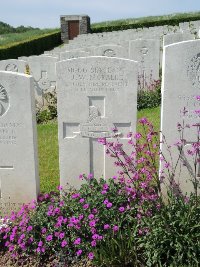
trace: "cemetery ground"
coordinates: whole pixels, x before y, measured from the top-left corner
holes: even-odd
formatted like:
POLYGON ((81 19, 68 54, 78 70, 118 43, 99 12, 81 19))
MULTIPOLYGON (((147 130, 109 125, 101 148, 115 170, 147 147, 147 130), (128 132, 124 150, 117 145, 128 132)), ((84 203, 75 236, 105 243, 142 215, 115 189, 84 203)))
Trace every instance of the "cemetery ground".
MULTIPOLYGON (((56 122, 50 122, 45 124, 38 124, 37 128, 38 130, 38 141, 39 163, 40 183, 41 192, 46 193, 55 190, 59 184, 59 176, 58 153, 58 130, 56 122)), ((160 123, 160 107, 156 107, 158 108, 145 109, 138 111, 138 119, 145 117, 151 121, 154 126, 156 131, 159 131, 160 123)), ((142 131, 141 125, 139 124, 136 126, 138 127, 137 131, 139 132, 142 131)))

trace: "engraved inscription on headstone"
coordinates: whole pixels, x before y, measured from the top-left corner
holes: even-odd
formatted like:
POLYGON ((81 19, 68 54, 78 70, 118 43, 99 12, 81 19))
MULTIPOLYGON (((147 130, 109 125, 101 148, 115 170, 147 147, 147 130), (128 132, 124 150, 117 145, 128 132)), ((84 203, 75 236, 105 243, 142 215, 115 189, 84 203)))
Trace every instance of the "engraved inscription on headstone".
POLYGON ((117 56, 116 55, 115 51, 114 51, 111 49, 107 49, 104 51, 103 52, 102 56, 113 57, 117 56))
MULTIPOLYGON (((171 155, 168 154, 167 149, 162 143, 161 148, 164 155, 172 166, 176 166, 175 181, 180 184, 180 187, 183 192, 189 194, 194 191, 192 180, 194 181, 196 174, 199 178, 199 165, 195 174, 194 164, 192 158, 188 153, 188 151, 193 143, 197 143, 197 128, 195 125, 199 123, 200 117, 197 110, 200 110, 200 101, 196 99, 196 96, 200 95, 200 75, 199 71, 200 57, 200 40, 193 40, 191 41, 186 41, 169 45, 164 48, 163 76, 162 95, 161 122, 161 131, 167 141, 168 145, 171 145, 171 155), (181 138, 182 138, 185 144, 178 165, 176 165, 177 161, 179 158, 179 151, 177 147, 172 145, 181 138), (180 133, 177 128, 177 123, 183 123, 184 120, 184 125, 189 125, 190 128, 185 127, 183 137, 179 137, 180 133)), ((161 163, 161 170, 163 167, 163 163, 161 163)))
POLYGON ((28 203, 37 198, 39 191, 39 183, 37 149, 37 143, 35 111, 35 101, 34 94, 33 79, 31 76, 12 72, 0 71, 0 105, 3 106, 2 112, 0 115, 0 217, 2 216, 9 215, 12 210, 17 211, 22 203, 28 203))
POLYGON ((57 63, 57 75, 59 91, 58 92, 58 114, 60 158, 60 167, 61 183, 64 187, 67 182, 77 187, 81 184, 77 178, 80 173, 93 173, 95 177, 99 178, 101 177, 108 178, 115 174, 112 161, 106 155, 104 147, 98 143, 98 138, 104 138, 113 139, 113 134, 112 129, 117 127, 123 144, 127 138, 128 131, 135 131, 136 121, 137 81, 137 63, 131 60, 103 57, 98 57, 93 57, 74 59, 57 63))
POLYGON ((193 86, 199 89, 200 89, 200 53, 199 53, 193 57, 192 58, 188 63, 187 74, 189 78, 192 83, 193 86))

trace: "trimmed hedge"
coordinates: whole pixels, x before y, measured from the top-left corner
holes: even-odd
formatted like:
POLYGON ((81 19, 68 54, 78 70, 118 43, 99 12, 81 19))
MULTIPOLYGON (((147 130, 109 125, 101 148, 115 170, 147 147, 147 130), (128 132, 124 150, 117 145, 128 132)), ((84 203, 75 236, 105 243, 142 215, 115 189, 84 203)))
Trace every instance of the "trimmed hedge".
POLYGON ((96 26, 91 27, 91 32, 94 33, 108 32, 115 31, 120 31, 129 29, 133 29, 147 27, 163 26, 165 25, 172 26, 176 26, 183 22, 188 22, 200 20, 200 14, 196 16, 187 17, 173 18, 163 19, 159 20, 155 18, 155 20, 149 21, 144 21, 127 24, 123 24, 121 21, 119 25, 95 26, 96 26))
POLYGON ((37 55, 41 54, 46 50, 52 49, 56 46, 60 45, 61 43, 61 32, 59 31, 60 32, 56 32, 44 35, 40 37, 35 38, 31 40, 27 40, 19 43, 12 44, 9 46, 4 47, 0 48, 0 60, 10 59, 14 59, 23 56, 37 55))

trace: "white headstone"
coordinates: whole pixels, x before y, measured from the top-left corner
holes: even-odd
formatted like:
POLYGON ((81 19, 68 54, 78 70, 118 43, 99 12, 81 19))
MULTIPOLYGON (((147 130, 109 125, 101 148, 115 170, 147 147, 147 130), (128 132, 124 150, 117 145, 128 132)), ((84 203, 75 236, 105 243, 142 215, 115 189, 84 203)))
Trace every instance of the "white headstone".
MULTIPOLYGON (((191 175, 195 178, 193 165, 191 160, 191 156, 187 156, 187 152, 191 147, 191 143, 197 141, 197 127, 192 127, 195 123, 199 123, 199 115, 194 112, 200 109, 200 102, 195 97, 200 94, 200 40, 194 40, 192 41, 187 41, 167 46, 164 48, 163 69, 162 99, 161 122, 161 130, 167 141, 168 145, 172 145, 171 151, 172 151, 173 166, 175 167, 179 154, 177 147, 173 146, 180 138, 180 134, 177 128, 177 123, 182 123, 184 118, 185 124, 191 125, 191 128, 186 128, 184 132, 185 145, 182 154, 182 159, 184 158, 185 166, 183 166, 183 160, 178 164, 175 176, 175 180, 180 183, 183 191, 188 193, 192 192, 192 184, 190 181, 191 175), (184 106, 188 112, 183 117, 183 112, 184 106)), ((170 156, 167 151, 166 146, 162 145, 161 148, 167 160, 170 161, 170 156)), ((200 168, 198 163, 197 170, 197 178, 200 179, 200 168)), ((161 169, 164 165, 164 161, 161 166, 161 169)))
POLYGON ((0 71, 9 71, 19 73, 24 73, 25 75, 26 71, 27 62, 23 60, 11 59, 7 59, 9 60, 4 60, 0 61, 0 71))
POLYGON ((127 135, 129 131, 135 131, 136 127, 137 101, 137 62, 129 60, 123 59, 104 57, 88 57, 68 60, 59 62, 57 64, 58 107, 59 148, 60 158, 60 169, 61 185, 65 186, 67 182, 77 187, 81 184, 78 178, 80 173, 93 173, 96 178, 103 177, 108 178, 117 173, 113 167, 113 163, 111 159, 105 155, 105 148, 96 141, 99 137, 105 137, 112 141, 113 134, 110 128, 117 127, 120 134, 122 143, 127 143, 127 135))
POLYGON ((138 61, 139 65, 138 67, 138 71, 139 89, 146 89, 153 84, 155 80, 159 80, 159 69, 160 45, 160 41, 158 40, 146 39, 147 40, 140 39, 136 40, 130 41, 129 46, 129 58, 133 60, 138 61))
POLYGON ((67 51, 65 52, 61 52, 60 55, 60 61, 74 58, 85 57, 89 56, 90 54, 89 52, 81 51, 67 51))
POLYGON ((37 138, 35 112, 35 103, 33 79, 31 76, 10 72, 4 72, 0 71, 0 215, 3 216, 8 214, 13 210, 19 209, 20 205, 24 203, 28 203, 37 198, 39 191, 39 181, 37 155, 37 138))
POLYGON ((56 89, 56 80, 55 65, 58 60, 57 58, 49 56, 43 56, 35 56, 29 57, 28 62, 30 70, 30 74, 34 77, 35 85, 35 91, 36 103, 39 108, 44 106, 45 105, 45 101, 44 94, 50 92, 54 92, 56 89))
POLYGON ((102 45, 97 47, 94 51, 94 55, 97 56, 102 56, 113 57, 124 58, 128 58, 128 52, 123 46, 111 44, 109 46, 109 44, 107 45, 102 45))
POLYGON ((194 34, 188 33, 176 33, 172 34, 169 34, 164 36, 163 39, 163 46, 169 45, 174 43, 190 40, 194 40, 195 38, 194 34))

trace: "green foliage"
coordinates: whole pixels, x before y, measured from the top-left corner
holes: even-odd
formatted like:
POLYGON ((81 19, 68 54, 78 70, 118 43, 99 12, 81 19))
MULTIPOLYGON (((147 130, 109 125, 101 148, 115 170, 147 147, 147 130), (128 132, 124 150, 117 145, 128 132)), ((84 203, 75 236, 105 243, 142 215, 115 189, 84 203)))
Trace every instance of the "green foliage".
POLYGON ((39 109, 36 114, 36 117, 37 123, 47 123, 47 122, 57 118, 57 100, 56 93, 54 92, 48 92, 43 95, 44 98, 46 103, 45 109, 39 109))
POLYGON ((137 105, 137 109, 140 110, 147 108, 154 108, 160 106, 161 102, 161 88, 160 83, 159 85, 154 88, 155 89, 145 91, 141 90, 138 93, 137 105))
MULTIPOLYGON (((42 54, 45 50, 49 50, 61 44, 61 36, 59 31, 55 31, 52 33, 48 33, 44 34, 41 36, 36 35, 31 36, 31 33, 27 32, 26 35, 27 39, 16 42, 9 42, 9 46, 8 44, 0 48, 0 60, 12 58, 17 58, 21 56, 25 56, 36 55, 42 54)), ((24 37, 22 33, 21 38, 24 37)), ((12 38, 12 33, 11 36, 12 38)))
POLYGON ((21 25, 21 26, 15 28, 6 23, 0 21, 0 34, 13 33, 20 33, 28 31, 35 29, 34 28, 29 26, 27 27, 21 25))
POLYGON ((144 249, 147 263, 146 266, 191 266, 199 266, 200 260, 200 197, 197 203, 196 199, 192 197, 188 200, 181 197, 175 198, 171 196, 169 203, 167 205, 163 205, 159 212, 149 219, 148 222, 149 231, 142 241, 142 245, 144 249))
POLYGON ((146 17, 134 19, 118 20, 114 21, 110 21, 99 23, 92 24, 92 25, 91 29, 93 33, 104 32, 117 31, 122 30, 139 28, 148 27, 161 26, 168 25, 175 26, 182 22, 191 22, 192 25, 192 21, 200 20, 200 12, 195 12, 193 13, 181 13, 163 16, 156 16, 146 17))

